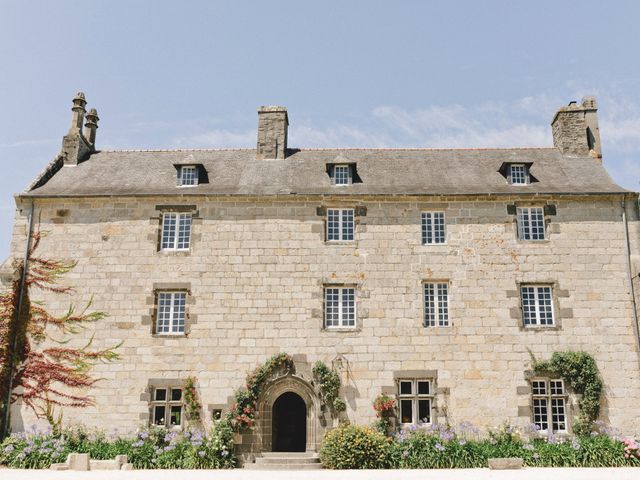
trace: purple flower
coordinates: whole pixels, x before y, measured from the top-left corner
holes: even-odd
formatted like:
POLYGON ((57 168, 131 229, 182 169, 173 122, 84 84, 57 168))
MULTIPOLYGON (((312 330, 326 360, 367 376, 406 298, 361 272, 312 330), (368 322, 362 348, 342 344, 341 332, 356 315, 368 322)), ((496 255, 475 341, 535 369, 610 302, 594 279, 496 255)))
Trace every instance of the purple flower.
POLYGON ((149 433, 146 431, 140 431, 138 435, 140 439, 147 439, 149 437, 149 433))
POLYGON ((409 456, 409 452, 408 450, 404 450, 402 455, 404 456, 402 457, 406 457, 405 458, 409 456))
POLYGON ((4 453, 11 453, 15 449, 13 445, 9 444, 11 445, 7 445, 4 449, 4 453))
POLYGON ((574 438, 572 441, 572 448, 577 451, 578 450, 580 450, 581 446, 579 442, 574 438))
POLYGON ((454 434, 451 432, 446 431, 442 431, 440 434, 440 439, 444 441, 450 441, 454 438, 454 434))
POLYGON ((223 450, 221 453, 221 456, 225 457, 230 453, 226 450, 223 450))
POLYGON ((462 439, 460 439, 458 443, 459 443, 460 446, 462 446, 466 444, 466 440, 462 439))
POLYGON ((144 441, 142 440, 138 440, 131 445, 134 447, 140 447, 144 445, 144 441))
POLYGON ((435 445, 435 449, 441 452, 445 450, 445 447, 440 444, 441 443, 436 443, 435 445))
POLYGON ((533 456, 534 459, 539 459, 539 455, 538 453, 534 453, 533 456))
POLYGON ((165 452, 168 452, 174 449, 176 447, 172 445, 167 445, 169 446, 165 446, 164 449, 165 452))
POLYGON ((528 443, 523 445, 523 449, 527 450, 532 451, 534 450, 534 446, 532 444, 528 443))
POLYGON ((199 451, 198 454, 201 458, 205 456, 205 452, 203 451, 199 451))

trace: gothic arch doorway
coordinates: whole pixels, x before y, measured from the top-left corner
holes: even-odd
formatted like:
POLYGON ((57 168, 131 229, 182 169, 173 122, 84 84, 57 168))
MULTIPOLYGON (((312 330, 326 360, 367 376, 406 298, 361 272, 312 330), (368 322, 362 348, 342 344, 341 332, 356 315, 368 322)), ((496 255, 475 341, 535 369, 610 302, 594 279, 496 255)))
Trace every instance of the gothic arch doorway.
POLYGON ((302 452, 306 451, 306 442, 307 434, 306 430, 307 416, 307 408, 303 399, 296 393, 289 391, 279 396, 273 404, 272 415, 272 447, 274 452, 302 452))

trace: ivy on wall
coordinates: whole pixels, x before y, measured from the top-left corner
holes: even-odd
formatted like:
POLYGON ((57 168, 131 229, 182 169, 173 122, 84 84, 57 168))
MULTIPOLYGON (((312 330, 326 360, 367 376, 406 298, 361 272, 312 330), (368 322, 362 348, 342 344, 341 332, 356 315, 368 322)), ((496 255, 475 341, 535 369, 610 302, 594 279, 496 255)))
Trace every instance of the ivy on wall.
POLYGON ((574 433, 581 435, 587 435, 591 433, 592 427, 600 412, 601 398, 603 390, 603 383, 596 363, 591 355, 583 351, 553 352, 550 360, 544 361, 538 361, 533 356, 533 369, 538 374, 551 374, 560 376, 573 391, 582 395, 578 402, 580 414, 573 426, 574 433))
POLYGON ((341 384, 340 376, 335 371, 328 368, 327 365, 320 361, 319 361, 314 364, 312 371, 314 378, 318 385, 320 392, 320 396, 322 400, 332 413, 337 412, 341 412, 346 410, 346 403, 339 396, 341 384))

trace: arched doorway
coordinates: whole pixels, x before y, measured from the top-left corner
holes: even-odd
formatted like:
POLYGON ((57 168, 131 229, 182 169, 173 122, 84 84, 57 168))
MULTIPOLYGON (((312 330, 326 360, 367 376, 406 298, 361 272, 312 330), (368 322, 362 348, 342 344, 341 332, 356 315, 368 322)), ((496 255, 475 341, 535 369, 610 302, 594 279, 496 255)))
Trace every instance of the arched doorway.
POLYGON ((290 391, 284 393, 277 398, 273 405, 272 416, 272 449, 276 452, 302 452, 306 451, 307 426, 307 407, 303 399, 296 393, 290 391))

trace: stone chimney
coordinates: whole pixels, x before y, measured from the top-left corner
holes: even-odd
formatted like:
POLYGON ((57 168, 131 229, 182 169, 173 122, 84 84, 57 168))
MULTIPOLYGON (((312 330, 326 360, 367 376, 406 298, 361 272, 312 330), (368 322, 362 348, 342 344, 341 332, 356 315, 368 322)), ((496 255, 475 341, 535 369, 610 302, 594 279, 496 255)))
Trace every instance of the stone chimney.
POLYGON ((601 159, 602 155, 599 129, 597 117, 597 106, 595 97, 584 97, 580 105, 574 101, 565 107, 561 107, 556 113, 551 123, 553 135, 554 146, 558 148, 564 156, 590 156, 601 159))
POLYGON ((89 157, 95 150, 95 142, 98 117, 96 110, 92 109, 87 116, 85 135, 82 134, 82 128, 86 111, 85 109, 86 103, 84 92, 78 92, 73 100, 71 126, 67 134, 63 138, 61 154, 64 160, 64 165, 76 165, 89 157))
POLYGON ((84 135, 88 142, 95 148, 96 130, 97 132, 99 118, 96 109, 92 108, 86 116, 85 131, 84 135))
POLYGON ((258 109, 257 159, 283 159, 286 157, 287 145, 288 121, 287 108, 279 106, 263 106, 258 109))

